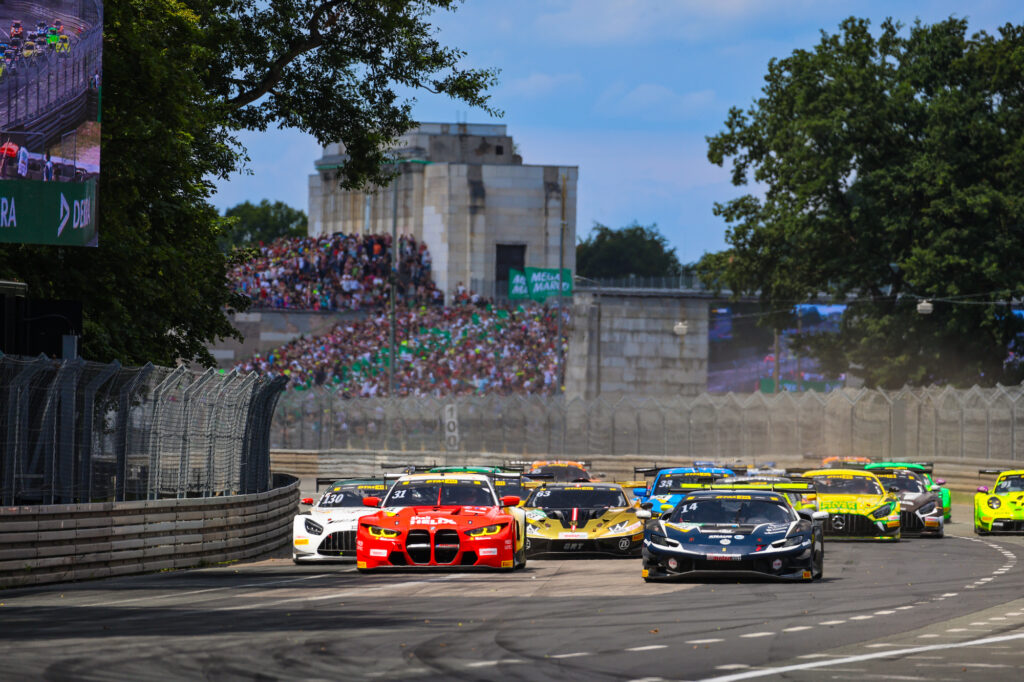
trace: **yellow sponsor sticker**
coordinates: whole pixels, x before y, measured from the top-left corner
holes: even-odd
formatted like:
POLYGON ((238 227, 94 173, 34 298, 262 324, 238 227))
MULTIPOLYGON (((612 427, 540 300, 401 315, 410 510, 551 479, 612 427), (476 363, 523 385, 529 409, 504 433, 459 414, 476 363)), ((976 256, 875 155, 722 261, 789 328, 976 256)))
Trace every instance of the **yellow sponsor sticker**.
POLYGON ((811 571, 806 570, 802 572, 802 578, 806 580, 807 579, 811 579, 812 576, 811 571))
POLYGON ((649 577, 649 570, 647 569, 642 569, 642 578, 646 578, 649 577))
POLYGON ((299 546, 303 545, 307 545, 310 543, 309 542, 308 538, 296 538, 294 541, 294 545, 299 546))
POLYGON ((368 564, 364 561, 357 561, 357 568, 366 568, 368 564))
POLYGON ((644 536, 644 532, 641 532, 636 534, 631 537, 632 541, 637 541, 642 540, 644 536))
POLYGON ((513 562, 509 560, 510 561, 502 561, 501 563, 501 567, 504 568, 510 568, 513 566, 513 562))

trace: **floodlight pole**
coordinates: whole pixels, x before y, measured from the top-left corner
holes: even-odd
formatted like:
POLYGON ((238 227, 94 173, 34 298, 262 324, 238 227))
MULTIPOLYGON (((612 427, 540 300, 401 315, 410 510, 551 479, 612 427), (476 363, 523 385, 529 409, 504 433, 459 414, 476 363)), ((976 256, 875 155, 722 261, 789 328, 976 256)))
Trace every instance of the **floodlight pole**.
MULTIPOLYGON (((392 233, 391 256, 390 299, 390 337, 388 394, 389 398, 394 398, 394 388, 396 337, 396 298, 397 288, 396 284, 398 270, 397 266, 398 248, 397 232, 398 186, 399 175, 396 175, 392 182, 392 233)), ((398 165, 399 173, 402 166, 398 165)))

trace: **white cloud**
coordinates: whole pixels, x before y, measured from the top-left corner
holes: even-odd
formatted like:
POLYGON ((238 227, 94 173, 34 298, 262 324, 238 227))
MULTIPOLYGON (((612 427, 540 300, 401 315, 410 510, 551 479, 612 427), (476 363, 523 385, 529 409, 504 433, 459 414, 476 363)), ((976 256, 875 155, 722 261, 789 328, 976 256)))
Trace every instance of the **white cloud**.
POLYGON ((582 83, 583 78, 577 73, 551 74, 543 73, 533 73, 525 77, 510 80, 501 87, 501 95, 529 98, 534 98, 548 95, 560 90, 570 89, 582 83))
POLYGON ((649 120, 674 120, 691 117, 705 113, 715 102, 715 93, 711 90, 704 90, 680 93, 660 84, 644 83, 629 88, 621 83, 617 83, 608 88, 597 100, 596 107, 599 113, 649 120))

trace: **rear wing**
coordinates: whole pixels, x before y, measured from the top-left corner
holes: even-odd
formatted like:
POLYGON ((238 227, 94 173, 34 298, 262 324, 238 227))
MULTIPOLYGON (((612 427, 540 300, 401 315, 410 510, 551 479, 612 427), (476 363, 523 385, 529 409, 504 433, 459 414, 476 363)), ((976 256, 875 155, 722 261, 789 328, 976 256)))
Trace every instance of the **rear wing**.
POLYGON ((435 463, 428 465, 389 463, 381 464, 382 469, 400 469, 404 474, 419 473, 423 473, 428 471, 433 468, 441 466, 435 463))
POLYGON ((978 469, 979 477, 980 479, 982 475, 993 475, 997 476, 1002 473, 1006 469, 1000 469, 987 468, 983 469, 978 469))
POLYGON ((316 477, 316 491, 318 494, 321 487, 328 487, 335 483, 344 483, 348 481, 353 481, 360 480, 371 481, 379 479, 383 483, 387 484, 390 478, 392 481, 398 478, 398 475, 386 474, 380 476, 354 477, 337 476, 327 477, 316 477))
POLYGON ((633 467, 633 472, 635 476, 641 475, 647 477, 653 477, 662 469, 668 467, 660 467, 656 464, 651 466, 639 467, 633 467))
POLYGON ((934 463, 930 462, 913 462, 913 464, 922 467, 923 472, 930 474, 934 473, 934 463))
POLYGON ((613 483, 618 485, 627 490, 640 487, 647 488, 647 480, 630 480, 628 481, 617 481, 613 483))
POLYGON ((683 493, 701 490, 710 490, 757 491, 785 492, 805 494, 816 494, 817 490, 811 482, 799 482, 779 483, 763 482, 736 483, 732 484, 724 483, 696 484, 676 487, 671 489, 671 493, 683 493))

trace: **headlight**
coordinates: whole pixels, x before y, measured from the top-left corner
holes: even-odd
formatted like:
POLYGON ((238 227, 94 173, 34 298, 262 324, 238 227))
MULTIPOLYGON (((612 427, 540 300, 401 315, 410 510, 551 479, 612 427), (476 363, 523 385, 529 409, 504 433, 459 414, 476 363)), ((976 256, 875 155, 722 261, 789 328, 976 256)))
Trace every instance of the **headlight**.
POLYGON ((631 526, 637 524, 633 522, 626 520, 609 527, 605 531, 605 535, 612 535, 623 534, 631 531, 632 530, 631 526))
POLYGON ((889 515, 892 508, 891 504, 888 503, 884 505, 871 512, 870 516, 875 519, 881 519, 889 515))
POLYGON ((922 506, 918 511, 919 514, 929 514, 935 511, 936 505, 934 501, 932 501, 922 506))
POLYGON ((1001 506, 1001 502, 998 498, 994 497, 990 497, 987 503, 989 507, 993 509, 997 509, 1001 506))
POLYGON ((650 533, 649 539, 653 544, 667 545, 668 538, 664 535, 657 533, 650 533))
POLYGON ((541 535, 541 527, 531 524, 527 524, 527 535, 541 535))
POLYGON ((366 527, 372 537, 388 539, 392 539, 397 537, 400 535, 400 531, 388 528, 366 525, 366 527))
POLYGON ((772 543, 772 547, 789 547, 801 545, 810 540, 807 535, 798 534, 772 543))
POLYGON ((465 531, 465 534, 471 537, 482 537, 496 535, 508 524, 494 524, 489 526, 479 527, 465 531))
POLYGON ((306 532, 314 535, 318 535, 322 534, 324 529, 322 526, 311 519, 307 518, 305 521, 305 528, 306 532))

